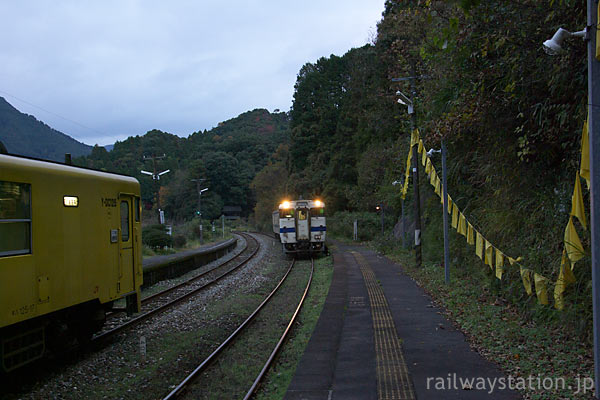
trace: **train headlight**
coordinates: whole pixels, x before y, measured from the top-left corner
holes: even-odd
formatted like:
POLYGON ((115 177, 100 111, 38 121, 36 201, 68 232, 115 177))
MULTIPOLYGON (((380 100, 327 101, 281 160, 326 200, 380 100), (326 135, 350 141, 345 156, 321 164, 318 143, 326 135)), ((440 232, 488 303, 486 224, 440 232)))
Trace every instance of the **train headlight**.
POLYGON ((289 209, 291 205, 289 201, 285 201, 281 203, 280 207, 284 209, 289 209))
POLYGON ((315 200, 315 205, 316 207, 320 207, 324 204, 319 200, 315 200))

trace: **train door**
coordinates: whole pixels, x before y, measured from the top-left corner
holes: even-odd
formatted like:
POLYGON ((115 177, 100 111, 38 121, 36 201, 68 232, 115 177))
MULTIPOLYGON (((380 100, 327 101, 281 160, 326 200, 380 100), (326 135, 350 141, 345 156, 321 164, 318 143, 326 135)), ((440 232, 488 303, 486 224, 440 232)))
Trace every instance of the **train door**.
POLYGON ((134 217, 133 196, 121 194, 119 200, 119 218, 120 222, 119 229, 119 270, 120 292, 123 294, 135 290, 134 280, 135 272, 135 267, 134 256, 135 258, 134 244, 133 215, 134 217))
POLYGON ((309 216, 308 209, 304 208, 298 208, 296 214, 296 223, 297 239, 298 241, 305 240, 309 240, 310 230, 309 222, 310 220, 309 216))

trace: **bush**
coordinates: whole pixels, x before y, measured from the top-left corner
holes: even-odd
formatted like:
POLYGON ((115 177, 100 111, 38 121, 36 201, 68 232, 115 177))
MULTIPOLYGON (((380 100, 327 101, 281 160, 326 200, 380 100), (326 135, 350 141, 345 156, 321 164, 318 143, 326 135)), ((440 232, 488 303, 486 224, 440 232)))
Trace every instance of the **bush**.
MULTIPOLYGON (((327 232, 334 237, 346 238, 351 240, 353 238, 354 220, 358 220, 358 235, 360 241, 368 241, 381 236, 381 218, 380 214, 368 212, 351 212, 344 211, 336 213, 333 217, 327 217, 327 232)), ((385 228, 386 234, 392 230, 394 222, 393 216, 386 213, 385 218, 385 228)))
POLYGON ((171 236, 166 233, 166 227, 163 225, 153 225, 143 228, 142 233, 142 243, 152 248, 162 248, 166 246, 171 247, 173 244, 173 240, 171 236))
POLYGON ((185 246, 187 242, 187 238, 185 236, 181 235, 175 235, 173 239, 173 243, 176 248, 181 248, 185 246))

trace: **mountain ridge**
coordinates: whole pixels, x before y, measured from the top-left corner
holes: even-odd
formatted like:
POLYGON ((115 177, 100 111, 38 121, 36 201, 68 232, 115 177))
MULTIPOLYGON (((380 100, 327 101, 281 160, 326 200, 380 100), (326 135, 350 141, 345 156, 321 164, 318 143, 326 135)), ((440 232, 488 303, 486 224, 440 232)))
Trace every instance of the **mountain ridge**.
POLYGON ((13 154, 57 161, 64 161, 64 153, 70 153, 73 157, 77 157, 90 154, 92 150, 92 146, 86 145, 38 120, 34 116, 23 113, 13 106, 4 98, 0 96, 0 140, 4 145, 9 153, 13 154))

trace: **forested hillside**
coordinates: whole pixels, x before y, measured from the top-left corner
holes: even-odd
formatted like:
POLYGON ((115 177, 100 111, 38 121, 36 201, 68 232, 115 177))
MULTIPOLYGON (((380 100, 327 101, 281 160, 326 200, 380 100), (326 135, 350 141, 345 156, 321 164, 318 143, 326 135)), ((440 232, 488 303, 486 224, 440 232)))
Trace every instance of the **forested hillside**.
POLYGON ((74 161, 80 165, 127 174, 136 177, 141 183, 142 197, 148 209, 156 208, 155 193, 158 189, 158 182, 153 182, 151 176, 140 174, 141 169, 152 172, 154 167, 152 157, 156 157, 157 172, 171 170, 160 178, 160 204, 169 220, 182 221, 192 219, 196 212, 198 199, 196 184, 191 179, 203 179, 202 186, 210 189, 202 195, 202 215, 207 220, 218 218, 224 205, 241 206, 245 216, 252 212, 255 200, 249 184, 255 176, 270 160, 278 147, 288 145, 288 117, 285 112, 271 113, 263 109, 256 109, 224 122, 214 129, 195 132, 185 139, 156 129, 141 136, 130 137, 122 142, 117 142, 110 153, 102 147, 95 146, 89 156, 74 161))
MULTIPOLYGON (((586 111, 586 52, 584 43, 575 39, 566 43, 567 51, 555 58, 545 54, 541 45, 561 26, 574 31, 585 25, 585 4, 569 0, 555 1, 386 1, 374 42, 340 56, 332 55, 305 64, 298 73, 291 112, 270 114, 265 110, 254 110, 224 123, 208 132, 197 132, 184 139, 157 130, 116 144, 112 153, 96 147, 88 158, 79 161, 90 166, 127 173, 141 179, 145 203, 155 206, 152 178, 140 175, 139 169, 152 170, 151 161, 142 157, 166 155, 158 161, 158 170, 172 170, 161 178, 160 201, 169 216, 177 220, 190 219, 196 207, 196 191, 191 179, 203 178, 209 190, 203 196, 203 211, 210 219, 219 216, 222 205, 240 205, 264 229, 270 224, 270 214, 282 198, 320 196, 326 201, 330 216, 340 212, 374 212, 375 206, 384 203, 388 216, 400 214, 400 188, 391 184, 404 176, 410 140, 411 122, 405 106, 397 103, 396 90, 411 96, 413 81, 418 128, 427 148, 439 148, 442 138, 448 149, 448 189, 453 199, 479 232, 509 255, 522 256, 527 267, 555 283, 560 265, 564 230, 569 217, 574 174, 579 164, 581 131, 586 111), (413 78, 400 81, 393 78, 413 78)), ((424 178, 421 189, 424 258, 441 260, 441 204, 424 178)), ((533 305, 534 299, 525 295, 517 267, 507 271, 499 289, 513 301, 533 305)), ((451 239, 453 260, 458 264, 474 263, 474 253, 455 235, 451 239)), ((578 303, 573 312, 588 312, 589 285, 579 285, 566 293, 572 302, 578 303)), ((590 281, 587 255, 574 271, 578 282, 590 281)), ((406 210, 412 219, 412 188, 406 199, 406 210)), ((431 159, 438 172, 441 168, 440 156, 435 153, 431 159)), ((589 248, 587 232, 580 231, 584 248, 589 248)))
POLYGON ((62 133, 51 128, 34 117, 20 112, 5 100, 4 98, 0 97, 0 140, 6 147, 9 153, 57 161, 64 161, 65 153, 70 153, 75 157, 89 154, 91 150, 91 146, 85 145, 62 133))
MULTIPOLYGON (((288 161, 270 165, 265 177, 274 175, 274 169, 289 175, 274 196, 272 187, 268 193, 273 202, 285 195, 323 196, 331 215, 339 211, 372 211, 382 202, 396 216, 400 209, 400 190, 391 183, 403 177, 410 143, 410 121, 406 106, 396 103, 396 90, 411 95, 411 79, 393 83, 392 78, 415 77, 415 106, 418 127, 427 148, 439 148, 443 138, 448 148, 448 190, 458 206, 488 239, 508 254, 523 257, 525 266, 555 282, 559 270, 565 226, 569 219, 575 174, 578 169, 582 125, 585 120, 587 91, 586 46, 580 39, 568 40, 564 54, 552 57, 543 52, 542 43, 560 27, 575 31, 585 26, 585 2, 568 1, 396 1, 388 0, 373 43, 338 56, 332 55, 304 65, 298 74, 290 117, 291 139, 288 161)), ((426 181, 421 187, 424 257, 439 261, 442 253, 441 204, 426 181)), ((512 268, 502 281, 500 290, 516 302, 534 304, 536 299, 525 294, 518 268, 512 268)), ((580 283, 566 292, 578 312, 589 313, 590 286, 580 283)), ((455 235, 452 239, 452 255, 455 265, 475 262, 474 251, 455 235)), ((578 282, 589 282, 588 254, 574 270, 578 282)), ((264 205, 257 213, 257 218, 268 224, 264 205)), ((579 230, 584 248, 589 249, 587 232, 579 230)), ((412 187, 407 198, 406 210, 412 214, 412 187)), ((441 156, 433 154, 432 162, 441 172, 441 156)), ((490 284, 496 285, 490 273, 490 284)))

